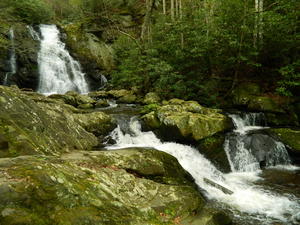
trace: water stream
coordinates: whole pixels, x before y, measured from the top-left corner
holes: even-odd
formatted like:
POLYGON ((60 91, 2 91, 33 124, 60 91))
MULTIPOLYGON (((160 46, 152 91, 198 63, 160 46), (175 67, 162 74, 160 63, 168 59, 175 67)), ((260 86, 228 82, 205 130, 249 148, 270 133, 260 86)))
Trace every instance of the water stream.
MULTIPOLYGON (((88 85, 85 79, 85 74, 81 70, 80 64, 71 56, 65 47, 65 45, 60 39, 60 33, 58 29, 55 25, 40 25, 40 31, 41 35, 40 42, 40 50, 38 54, 38 60, 39 72, 40 76, 39 83, 38 92, 45 94, 51 94, 56 93, 63 94, 68 91, 76 91, 80 93, 87 93, 89 90, 88 85)), ((31 36, 36 39, 40 36, 30 29, 31 36)))
POLYGON ((5 79, 4 77, 3 85, 9 85, 10 83, 9 81, 11 76, 15 74, 17 71, 16 55, 15 50, 15 40, 14 42, 15 37, 13 28, 12 27, 9 31, 9 38, 11 42, 11 44, 9 54, 9 67, 10 71, 5 74, 5 79))
MULTIPOLYGON (((153 148, 170 154, 177 158, 182 167, 190 173, 194 178, 197 185, 205 190, 208 198, 219 203, 223 207, 229 210, 237 217, 243 213, 243 219, 248 222, 245 224, 270 224, 277 222, 288 224, 298 224, 295 218, 300 217, 300 201, 295 196, 291 195, 278 194, 264 189, 263 186, 256 185, 255 182, 262 179, 259 175, 260 172, 259 165, 251 167, 251 169, 234 169, 230 174, 225 174, 220 171, 196 149, 190 146, 172 142, 163 142, 157 138, 153 132, 142 132, 140 123, 136 117, 132 117, 127 123, 127 129, 123 129, 124 125, 120 125, 111 133, 111 137, 116 141, 115 145, 107 147, 109 149, 117 149, 131 147, 142 147, 153 148), (207 178, 233 191, 232 195, 225 194, 218 189, 204 182, 203 178, 207 178), (251 223, 247 221, 254 221, 251 223)), ((245 123, 249 122, 249 125, 256 129, 255 122, 250 122, 242 118, 238 118, 243 121, 237 125, 237 130, 249 130, 245 123)), ((242 156, 251 163, 256 161, 250 157, 256 158, 249 153, 242 156)), ((248 165, 248 163, 244 163, 240 166, 248 165)), ((236 164, 233 160, 232 164, 236 164)), ((121 122, 126 124, 126 121, 121 122)))
POLYGON ((287 165, 291 163, 287 151, 285 147, 281 142, 277 141, 268 135, 264 133, 260 133, 257 131, 261 130, 262 131, 266 129, 266 122, 263 113, 249 113, 242 115, 229 115, 232 119, 235 126, 235 130, 231 133, 227 134, 227 137, 224 144, 224 149, 226 152, 232 171, 239 172, 254 172, 265 166, 287 165))

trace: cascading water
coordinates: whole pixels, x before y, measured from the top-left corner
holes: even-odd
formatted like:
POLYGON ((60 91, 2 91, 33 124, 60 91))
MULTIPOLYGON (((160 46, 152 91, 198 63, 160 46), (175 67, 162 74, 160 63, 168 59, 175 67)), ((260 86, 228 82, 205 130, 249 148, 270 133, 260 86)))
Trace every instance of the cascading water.
POLYGON ((15 74, 17 71, 16 55, 15 50, 15 45, 14 41, 15 37, 14 36, 14 31, 12 27, 9 31, 9 38, 11 42, 10 52, 9 63, 10 72, 7 72, 4 79, 3 84, 4 85, 9 85, 9 81, 11 76, 15 74))
POLYGON ((38 41, 40 41, 40 37, 38 33, 35 31, 33 27, 28 25, 27 28, 29 31, 29 33, 33 40, 38 41))
POLYGON ((293 196, 285 196, 276 194, 265 190, 260 186, 254 184, 255 181, 262 179, 258 176, 258 172, 233 172, 228 174, 224 174, 216 169, 212 163, 199 153, 200 152, 191 146, 170 142, 163 143, 157 138, 153 132, 142 132, 140 123, 136 118, 132 118, 129 123, 130 133, 126 128, 125 133, 120 125, 111 133, 111 137, 116 141, 115 145, 108 147, 108 149, 115 149, 131 147, 150 147, 170 154, 177 158, 182 167, 190 173, 194 177, 196 184, 207 192, 208 198, 215 200, 228 208, 237 216, 240 212, 246 214, 249 220, 256 221, 254 224, 270 224, 274 222, 282 222, 286 224, 298 224, 293 221, 300 209, 300 201, 293 196), (205 177, 233 191, 232 195, 225 194, 220 190, 204 182, 205 177))
POLYGON ((101 79, 100 77, 101 84, 101 88, 104 88, 108 82, 107 78, 103 75, 101 73, 101 79))
POLYGON ((250 113, 245 115, 229 115, 232 119, 236 128, 232 133, 228 134, 224 144, 224 149, 226 152, 232 171, 241 172, 248 172, 255 171, 259 170, 262 165, 267 166, 274 166, 279 164, 286 165, 290 163, 290 160, 286 149, 284 145, 280 142, 275 140, 271 137, 265 134, 256 132, 259 130, 267 129, 263 113, 250 113))
MULTIPOLYGON (((86 93, 89 91, 87 83, 85 79, 85 74, 81 72, 80 64, 75 60, 71 56, 65 47, 65 44, 60 41, 59 35, 59 31, 55 25, 40 25, 41 38, 40 49, 38 56, 38 63, 40 76, 39 83, 38 92, 45 94, 58 93, 62 94, 68 91, 76 91, 82 93, 86 93)), ((33 35, 34 39, 38 37, 37 35, 33 35)))

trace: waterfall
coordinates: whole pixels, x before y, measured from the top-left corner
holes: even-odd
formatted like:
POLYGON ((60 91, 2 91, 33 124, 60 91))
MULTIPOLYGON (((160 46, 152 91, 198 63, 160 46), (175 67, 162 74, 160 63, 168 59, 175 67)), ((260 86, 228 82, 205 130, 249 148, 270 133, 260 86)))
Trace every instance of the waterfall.
MULTIPOLYGON (((39 82, 38 92, 45 94, 58 93, 62 94, 68 91, 76 91, 80 93, 86 93, 89 91, 87 83, 85 79, 85 75, 81 70, 80 64, 75 60, 72 57, 66 49, 64 43, 60 39, 60 33, 58 29, 55 25, 40 25, 41 38, 40 42, 40 50, 38 54, 38 64, 40 77, 39 82)), ((32 33, 33 38, 39 37, 36 33, 32 33)))
POLYGON ((35 31, 33 27, 28 25, 27 28, 29 31, 29 33, 33 40, 38 41, 40 41, 40 35, 35 31))
POLYGON ((101 84, 101 88, 104 88, 106 85, 108 81, 106 77, 105 76, 101 74, 101 79, 100 77, 101 84))
POLYGON ((9 31, 9 38, 11 42, 11 44, 9 56, 9 64, 10 72, 7 72, 4 79, 3 84, 4 85, 9 85, 9 81, 11 76, 15 74, 17 71, 16 55, 15 50, 15 45, 14 41, 15 37, 14 36, 14 31, 12 27, 9 31))
MULTIPOLYGON (((252 172, 233 172, 228 174, 224 174, 220 171, 196 149, 190 146, 185 145, 172 142, 163 142, 158 139, 153 132, 142 132, 141 125, 137 118, 132 118, 127 126, 119 126, 111 133, 111 137, 116 141, 115 145, 107 147, 107 149, 115 149, 131 147, 143 147, 152 148, 163 151, 176 157, 182 167, 190 173, 195 180, 196 184, 207 192, 207 197, 216 201, 230 209, 233 212, 243 212, 253 220, 259 221, 255 224, 272 224, 274 221, 292 224, 292 217, 296 215, 300 209, 299 199, 293 196, 284 196, 264 190, 261 186, 255 185, 255 181, 262 179, 258 175, 258 171, 252 172), (205 177, 233 191, 233 195, 228 195, 204 182, 205 177)), ((126 121, 121 122, 125 123, 126 121)))
POLYGON ((261 166, 274 166, 280 164, 286 165, 290 163, 290 160, 286 149, 284 145, 280 142, 275 140, 271 137, 265 134, 261 133, 255 133, 254 131, 262 130, 267 128, 265 120, 263 113, 248 113, 250 114, 238 115, 229 115, 232 119, 236 129, 231 133, 227 135, 224 145, 224 149, 226 152, 232 171, 243 172, 249 172, 259 170, 261 166))

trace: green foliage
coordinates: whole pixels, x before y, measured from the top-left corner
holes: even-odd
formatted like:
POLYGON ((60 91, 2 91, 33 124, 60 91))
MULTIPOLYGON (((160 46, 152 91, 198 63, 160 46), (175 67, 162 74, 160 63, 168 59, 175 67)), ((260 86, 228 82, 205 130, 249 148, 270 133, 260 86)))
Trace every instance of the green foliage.
POLYGON ((238 79, 260 79, 271 83, 279 81, 279 93, 292 95, 294 87, 299 86, 299 61, 295 62, 299 55, 299 34, 297 26, 298 11, 299 3, 295 0, 280 0, 276 2, 265 0, 264 11, 260 14, 262 21, 257 25, 257 14, 254 7, 254 2, 238 0, 222 0, 216 1, 212 0, 208 3, 203 1, 192 1, 183 4, 183 16, 172 20, 169 14, 156 13, 152 15, 151 32, 147 40, 139 41, 139 46, 131 39, 125 36, 116 41, 114 47, 116 51, 117 67, 112 77, 114 84, 128 88, 134 85, 142 86, 145 92, 154 90, 165 98, 176 97, 186 99, 195 99, 206 105, 216 105, 218 97, 223 89, 230 89, 231 85, 227 87, 219 87, 217 82, 208 82, 213 77, 219 77, 233 80, 238 79))
POLYGON ((293 96, 293 92, 296 94, 297 91, 299 91, 300 85, 300 60, 286 66, 280 68, 279 71, 282 76, 282 80, 279 81, 278 84, 277 92, 282 95, 289 96, 293 96))
POLYGON ((49 4, 42 0, 12 0, 8 3, 14 8, 14 14, 16 15, 22 20, 27 23, 32 24, 46 23, 50 21, 53 18, 54 14, 49 4))

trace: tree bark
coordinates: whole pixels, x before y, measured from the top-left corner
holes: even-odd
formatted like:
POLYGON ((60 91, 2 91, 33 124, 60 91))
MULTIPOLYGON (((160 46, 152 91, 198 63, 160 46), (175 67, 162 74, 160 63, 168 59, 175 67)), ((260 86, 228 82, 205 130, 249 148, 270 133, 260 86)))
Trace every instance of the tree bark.
POLYGON ((171 0, 171 18, 173 22, 175 19, 174 5, 174 0, 171 0))
POLYGON ((166 15, 166 0, 163 0, 163 14, 166 15))

